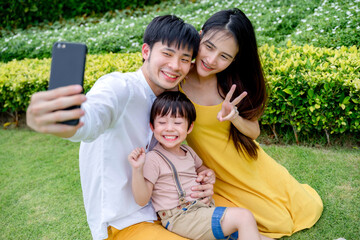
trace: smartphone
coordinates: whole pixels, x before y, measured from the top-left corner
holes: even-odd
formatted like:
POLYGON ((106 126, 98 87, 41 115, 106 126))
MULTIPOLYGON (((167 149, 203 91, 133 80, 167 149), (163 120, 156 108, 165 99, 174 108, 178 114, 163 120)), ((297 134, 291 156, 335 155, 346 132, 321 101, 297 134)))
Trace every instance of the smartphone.
MULTIPOLYGON (((84 75, 86 58, 87 50, 87 46, 82 43, 60 42, 56 42, 52 48, 52 56, 49 85, 48 89, 54 89, 60 87, 76 84, 83 86, 84 75)), ((60 123, 71 125, 77 125, 80 119, 66 121, 60 123)), ((75 108, 79 108, 81 106, 73 106, 64 110, 70 110, 75 108)))

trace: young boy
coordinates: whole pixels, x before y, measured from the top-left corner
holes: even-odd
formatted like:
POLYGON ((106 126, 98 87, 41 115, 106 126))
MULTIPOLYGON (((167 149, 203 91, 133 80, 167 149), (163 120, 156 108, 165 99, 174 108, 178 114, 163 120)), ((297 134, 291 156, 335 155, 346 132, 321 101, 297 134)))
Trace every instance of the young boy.
POLYGON ((135 200, 140 206, 145 206, 151 198, 153 206, 160 217, 163 226, 169 230, 182 236, 192 239, 222 239, 226 236, 230 235, 235 238, 248 240, 260 238, 255 219, 250 211, 240 208, 234 208, 214 207, 213 201, 209 206, 196 199, 191 198, 191 187, 197 184, 197 174, 201 172, 200 178, 211 178, 207 181, 215 183, 215 176, 213 171, 202 165, 202 161, 190 147, 182 143, 192 130, 196 116, 195 108, 188 98, 182 92, 164 92, 154 101, 150 115, 150 127, 155 137, 158 142, 154 149, 146 154, 144 148, 137 148, 129 154, 128 160, 132 167, 132 189, 135 200))

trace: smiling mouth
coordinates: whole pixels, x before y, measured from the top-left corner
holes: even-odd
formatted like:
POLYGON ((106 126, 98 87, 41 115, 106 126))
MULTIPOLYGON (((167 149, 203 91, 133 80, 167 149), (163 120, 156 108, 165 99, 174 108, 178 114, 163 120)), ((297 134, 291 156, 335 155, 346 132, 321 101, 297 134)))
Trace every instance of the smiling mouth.
POLYGON ((163 137, 165 140, 172 141, 176 140, 178 137, 179 136, 172 136, 164 135, 163 137))
POLYGON ((179 77, 176 75, 174 75, 167 72, 162 71, 163 74, 167 77, 173 80, 175 80, 179 77))
POLYGON ((212 68, 203 61, 202 60, 202 64, 205 68, 205 69, 209 70, 213 70, 213 68, 212 68))

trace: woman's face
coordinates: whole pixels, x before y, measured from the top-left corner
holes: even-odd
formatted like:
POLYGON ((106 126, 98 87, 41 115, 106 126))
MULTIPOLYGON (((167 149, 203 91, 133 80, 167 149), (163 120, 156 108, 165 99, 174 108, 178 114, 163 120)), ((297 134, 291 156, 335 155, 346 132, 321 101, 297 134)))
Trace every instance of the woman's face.
POLYGON ((197 72, 200 77, 210 77, 224 70, 231 64, 235 57, 238 52, 238 45, 233 37, 226 31, 219 31, 217 32, 209 32, 203 36, 201 40, 198 54, 196 58, 196 62, 197 72))

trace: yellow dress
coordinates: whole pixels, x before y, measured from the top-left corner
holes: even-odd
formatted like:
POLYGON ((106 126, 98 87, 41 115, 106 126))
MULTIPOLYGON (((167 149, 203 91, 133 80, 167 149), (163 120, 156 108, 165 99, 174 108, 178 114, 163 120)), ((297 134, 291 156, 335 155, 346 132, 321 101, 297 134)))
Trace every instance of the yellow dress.
POLYGON ((198 105, 194 103, 197 116, 193 130, 187 137, 187 142, 196 152, 203 161, 206 166, 214 170, 216 174, 216 182, 214 186, 214 198, 217 205, 224 206, 236 206, 248 209, 253 213, 257 221, 259 230, 264 235, 273 238, 279 238, 286 235, 288 236, 297 231, 313 226, 320 217, 323 209, 322 201, 316 191, 306 184, 301 184, 289 174, 287 170, 264 152, 259 145, 258 155, 258 159, 254 160, 241 153, 239 154, 234 146, 233 142, 228 140, 230 125, 230 121, 219 122, 216 117, 221 108, 221 104, 213 106, 206 106, 198 105), (220 198, 215 195, 220 195, 220 198))

